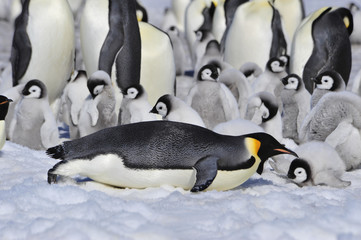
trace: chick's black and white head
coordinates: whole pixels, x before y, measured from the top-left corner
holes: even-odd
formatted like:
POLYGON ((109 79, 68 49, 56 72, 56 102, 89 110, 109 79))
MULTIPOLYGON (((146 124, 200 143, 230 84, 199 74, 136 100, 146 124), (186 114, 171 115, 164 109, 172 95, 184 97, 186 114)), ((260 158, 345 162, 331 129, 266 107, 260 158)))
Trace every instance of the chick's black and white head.
POLYGON ((41 81, 37 79, 34 79, 27 82, 22 91, 24 98, 31 98, 40 99, 45 97, 47 93, 46 87, 44 83, 41 81))
POLYGON ((285 71, 285 62, 281 60, 278 58, 273 58, 269 59, 266 65, 266 69, 274 73, 279 73, 285 71))
POLYGON ((302 85, 302 79, 296 74, 290 74, 281 80, 283 84, 285 89, 290 90, 294 90, 298 91, 302 85))
POLYGON ((125 98, 130 99, 136 99, 140 97, 144 94, 144 88, 140 85, 139 84, 137 85, 130 86, 123 91, 123 94, 125 98))
POLYGON ((317 76, 314 80, 315 84, 316 84, 316 88, 324 90, 328 90, 333 91, 342 90, 345 88, 345 84, 343 79, 341 75, 338 72, 331 70, 323 72, 317 76))
POLYGON ((9 99, 5 96, 4 95, 0 95, 0 120, 4 120, 7 114, 9 107, 9 103, 13 101, 14 100, 9 99))
POLYGON ((197 79, 201 81, 217 81, 220 74, 220 70, 216 65, 212 64, 209 64, 205 65, 199 70, 197 79))
POLYGON ((87 86, 91 95, 93 99, 97 96, 103 92, 105 86, 110 85, 111 81, 109 76, 106 72, 102 71, 96 71, 98 72, 94 72, 88 80, 87 82, 87 86))
POLYGON ((304 183, 310 180, 311 176, 311 170, 310 166, 307 161, 298 158, 294 160, 291 163, 288 173, 288 178, 299 184, 304 183))
POLYGON ((171 110, 171 95, 167 94, 159 98, 157 102, 150 112, 152 113, 161 115, 164 118, 168 115, 171 110))

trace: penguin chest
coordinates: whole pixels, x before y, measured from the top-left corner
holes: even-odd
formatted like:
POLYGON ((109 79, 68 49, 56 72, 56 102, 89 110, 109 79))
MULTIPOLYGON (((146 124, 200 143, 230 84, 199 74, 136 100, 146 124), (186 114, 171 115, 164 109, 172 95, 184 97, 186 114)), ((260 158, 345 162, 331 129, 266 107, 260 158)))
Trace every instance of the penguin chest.
POLYGON ((4 120, 0 120, 0 150, 2 149, 5 143, 6 139, 5 123, 5 121, 4 120))

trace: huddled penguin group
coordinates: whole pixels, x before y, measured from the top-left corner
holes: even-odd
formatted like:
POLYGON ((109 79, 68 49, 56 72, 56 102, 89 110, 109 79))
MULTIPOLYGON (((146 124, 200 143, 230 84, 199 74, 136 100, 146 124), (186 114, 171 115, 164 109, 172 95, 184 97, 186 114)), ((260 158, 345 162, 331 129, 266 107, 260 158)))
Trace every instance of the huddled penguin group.
POLYGON ((360 43, 357 30, 360 14, 359 6, 351 3, 350 8, 326 6, 306 15, 302 0, 172 0, 168 9, 158 11, 164 14, 163 21, 156 25, 149 22, 154 17, 140 0, 91 0, 72 2, 68 0, 13 0, 20 6, 6 15, 0 12, 0 21, 15 21, 10 60, 0 77, 0 151, 6 140, 37 150, 45 150, 51 158, 60 159, 48 172, 48 183, 58 183, 59 179, 80 175, 108 185, 126 188, 139 188, 156 187, 166 184, 195 192, 211 190, 227 190, 237 187, 256 173, 260 174, 271 166, 274 171, 299 186, 326 185, 333 187, 347 187, 352 183, 342 180, 342 173, 361 167, 361 96, 348 90, 357 85, 357 81, 352 81, 353 86, 348 86, 352 63, 352 44, 360 43), (66 135, 60 133, 59 128, 65 128, 66 135), (269 166, 264 164, 267 160, 271 160, 269 166))

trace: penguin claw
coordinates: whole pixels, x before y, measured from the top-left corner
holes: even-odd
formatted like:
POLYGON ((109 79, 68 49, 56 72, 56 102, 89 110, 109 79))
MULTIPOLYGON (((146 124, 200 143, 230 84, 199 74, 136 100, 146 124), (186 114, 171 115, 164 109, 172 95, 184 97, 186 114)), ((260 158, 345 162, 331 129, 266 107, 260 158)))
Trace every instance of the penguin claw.
POLYGON ((209 187, 209 185, 214 181, 212 180, 209 180, 204 184, 192 186, 194 187, 189 191, 194 192, 199 192, 204 190, 209 187))

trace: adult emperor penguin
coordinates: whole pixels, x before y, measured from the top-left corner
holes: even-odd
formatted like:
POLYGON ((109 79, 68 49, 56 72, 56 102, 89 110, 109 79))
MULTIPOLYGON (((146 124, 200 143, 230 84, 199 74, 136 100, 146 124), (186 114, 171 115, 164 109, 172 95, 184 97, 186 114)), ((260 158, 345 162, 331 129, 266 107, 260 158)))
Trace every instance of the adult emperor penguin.
POLYGON ((187 104, 197 111, 203 120, 207 128, 213 129, 213 127, 219 123, 231 120, 239 117, 239 112, 237 102, 236 100, 228 88, 222 83, 218 83, 219 72, 219 68, 215 65, 209 64, 204 66, 199 70, 197 78, 197 82, 191 89, 187 97, 187 104))
POLYGON ((85 136, 100 130, 104 128, 111 127, 117 125, 118 117, 116 110, 116 101, 115 90, 111 82, 110 76, 106 72, 99 70, 101 71, 97 71, 91 75, 87 82, 87 86, 89 90, 90 94, 85 100, 79 115, 79 121, 78 125, 80 136, 81 137, 85 136))
POLYGON ((152 108, 148 101, 148 96, 145 90, 142 85, 138 85, 130 86, 122 91, 124 96, 122 104, 122 112, 129 112, 129 118, 125 121, 122 120, 121 124, 136 123, 136 122, 156 120, 156 116, 150 112, 152 108))
POLYGON ((65 87, 63 93, 61 97, 61 103, 60 114, 62 121, 66 123, 69 127, 70 139, 75 139, 80 137, 78 128, 80 111, 86 98, 88 97, 89 93, 87 86, 87 82, 88 80, 86 72, 82 70, 78 71, 75 71, 72 77, 68 83, 65 87))
POLYGON ((312 94, 311 99, 311 108, 313 108, 318 102, 322 96, 329 92, 334 91, 332 92, 344 91, 346 88, 345 83, 341 75, 335 71, 331 70, 329 70, 319 74, 315 79, 311 79, 314 81, 316 87, 315 88, 312 94))
POLYGON ((297 144, 299 141, 299 133, 304 119, 310 111, 310 100, 311 96, 305 88, 302 80, 297 74, 291 74, 286 77, 282 79, 282 81, 284 88, 281 93, 281 98, 283 107, 282 118, 282 132, 283 138, 292 138, 297 144))
POLYGON ((361 151, 360 147, 361 143, 361 121, 360 117, 361 113, 361 97, 351 92, 343 91, 341 92, 330 92, 323 96, 318 103, 310 112, 305 119, 301 128, 300 137, 304 142, 313 140, 324 141, 334 147, 340 156, 345 162, 347 170, 355 169, 361 166, 361 151))
POLYGON ((47 88, 50 103, 60 96, 69 78, 74 67, 74 53, 75 45, 73 16, 67 0, 50 1, 46 0, 25 0, 23 4, 22 12, 15 22, 15 30, 13 40, 11 55, 11 59, 13 74, 13 84, 25 83, 32 79, 42 79, 47 88))
POLYGON ((326 143, 316 141, 312 141, 301 145, 294 150, 298 154, 299 158, 294 159, 291 163, 287 174, 289 179, 290 179, 300 186, 326 185, 332 187, 343 188, 349 186, 351 182, 342 180, 341 178, 345 171, 346 165, 334 149, 326 143))
POLYGON ((207 129, 195 125, 169 121, 154 121, 123 125, 106 129, 80 139, 65 142, 62 144, 48 149, 47 154, 53 158, 63 160, 56 164, 48 172, 48 183, 57 183, 57 175, 64 176, 73 176, 79 174, 105 184, 121 187, 137 188, 158 187, 164 184, 180 187, 195 192, 206 190, 227 190, 239 186, 256 172, 261 174, 263 170, 263 164, 269 157, 279 154, 296 154, 282 145, 270 135, 263 133, 257 133, 239 136, 231 136, 221 135, 207 129))
POLYGON ((350 39, 351 43, 357 44, 361 44, 361 28, 360 30, 361 22, 361 16, 360 3, 358 7, 355 3, 351 3, 349 6, 349 8, 352 14, 353 18, 354 26, 355 26, 353 32, 350 36, 350 39))
POLYGON ((236 10, 233 21, 228 27, 225 38, 224 45, 224 60, 229 63, 238 70, 245 62, 253 62, 261 66, 265 66, 268 60, 273 57, 277 57, 286 53, 287 49, 287 44, 282 29, 281 18, 279 13, 267 0, 262 0, 258 1, 251 1, 240 5, 236 10), (251 25, 252 31, 249 29, 251 25))
POLYGON ((347 86, 351 69, 352 60, 351 51, 351 46, 349 37, 353 30, 353 20, 352 15, 348 9, 344 8, 338 8, 324 7, 314 12, 304 19, 299 26, 296 31, 292 45, 290 67, 290 72, 300 75, 305 83, 306 88, 311 94, 313 91, 313 83, 311 79, 316 77, 318 74, 327 70, 334 70, 341 74, 347 86))
POLYGON ((5 143, 6 139, 6 127, 5 118, 7 114, 9 107, 9 103, 13 101, 12 100, 7 98, 6 96, 0 95, 0 150, 2 149, 5 143))
POLYGON ((202 119, 199 114, 182 100, 175 96, 167 94, 160 97, 157 102, 152 109, 150 113, 158 114, 162 116, 163 120, 175 121, 197 125, 202 127, 206 127, 202 119))
POLYGON ((50 107, 47 95, 46 85, 37 79, 28 81, 22 91, 22 98, 17 105, 15 109, 14 117, 10 125, 10 140, 16 143, 33 149, 40 150, 48 148, 60 143, 58 129, 55 117, 50 107))

